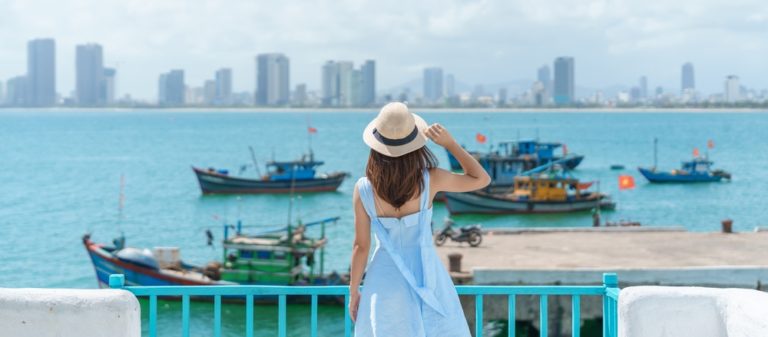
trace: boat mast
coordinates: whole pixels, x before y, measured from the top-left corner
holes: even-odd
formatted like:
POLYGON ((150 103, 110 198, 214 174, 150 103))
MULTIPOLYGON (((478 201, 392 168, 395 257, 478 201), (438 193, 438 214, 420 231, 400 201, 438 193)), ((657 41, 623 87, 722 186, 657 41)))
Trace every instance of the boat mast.
POLYGON ((655 137, 654 140, 654 161, 653 170, 655 171, 657 167, 657 150, 658 138, 655 137))
POLYGON ((257 161, 255 154, 255 152, 252 146, 249 146, 249 149, 254 166, 259 177, 262 177, 257 161))

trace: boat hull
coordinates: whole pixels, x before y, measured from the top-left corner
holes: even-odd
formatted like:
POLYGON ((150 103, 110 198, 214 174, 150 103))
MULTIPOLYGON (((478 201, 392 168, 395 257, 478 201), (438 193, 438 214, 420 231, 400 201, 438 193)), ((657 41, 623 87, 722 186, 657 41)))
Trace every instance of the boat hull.
POLYGON ((272 181, 234 177, 213 172, 209 172, 205 170, 193 167, 203 194, 242 194, 297 193, 319 192, 336 191, 348 174, 341 172, 337 172, 329 174, 325 177, 311 179, 288 181, 272 181))
MULTIPOLYGON (((164 270, 157 270, 118 259, 100 245, 84 238, 83 243, 94 267, 99 288, 109 288, 109 277, 113 274, 124 274, 126 286, 219 286, 236 285, 236 283, 212 280, 199 274, 189 272, 189 275, 199 275, 195 277, 187 277, 179 275, 184 273, 170 273, 164 270)), ((254 301, 258 303, 272 304, 277 302, 277 298, 273 296, 254 296, 254 301)), ((343 298, 332 296, 321 296, 322 302, 332 304, 343 304, 343 298)), ((331 283, 326 279, 315 279, 315 283, 306 285, 320 286, 327 285, 342 285, 338 283, 331 283)), ((291 296, 290 303, 304 303, 309 301, 302 296, 291 296)), ((242 301, 242 297, 226 297, 227 301, 242 301)), ((195 298, 202 300, 207 298, 195 298)))
POLYGON ((524 201, 512 200, 485 193, 471 192, 467 193, 445 193, 446 206, 451 214, 543 214, 575 212, 593 210, 600 202, 600 207, 604 209, 611 209, 615 207, 615 203, 604 197, 600 197, 599 202, 597 197, 578 200, 556 201, 524 201))
MULTIPOLYGON (((568 155, 568 159, 561 163, 566 169, 573 170, 580 165, 584 158, 584 155, 568 155)), ((560 160, 564 157, 556 157, 551 160, 542 160, 528 159, 529 163, 522 170, 527 170, 538 166, 547 164, 550 162, 560 160)), ((452 171, 461 171, 462 169, 461 165, 455 157, 449 152, 448 155, 449 163, 452 171)), ((473 153, 474 156, 482 159, 485 155, 477 153, 473 153)))
POLYGON ((657 172, 653 170, 644 168, 638 168, 639 172, 650 182, 655 183, 690 183, 713 182, 720 182, 724 177, 716 175, 699 173, 691 174, 673 174, 670 172, 657 172))

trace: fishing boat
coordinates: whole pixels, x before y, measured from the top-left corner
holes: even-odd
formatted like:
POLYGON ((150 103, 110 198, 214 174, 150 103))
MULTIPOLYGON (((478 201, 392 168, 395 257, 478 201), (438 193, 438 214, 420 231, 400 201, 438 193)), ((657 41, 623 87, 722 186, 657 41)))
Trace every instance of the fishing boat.
POLYGON ((638 169, 641 174, 652 183, 683 183, 706 182, 718 182, 724 179, 731 180, 731 174, 722 170, 711 170, 713 162, 704 157, 698 157, 688 161, 683 162, 680 169, 668 171, 657 171, 655 167, 649 168, 638 167, 638 169))
MULTIPOLYGON (((488 152, 469 151, 487 170, 492 161, 504 161, 507 163, 513 163, 520 168, 521 171, 527 170, 555 161, 560 161, 565 168, 572 170, 576 168, 583 160, 585 156, 572 153, 567 153, 566 147, 561 143, 553 143, 541 142, 537 140, 523 140, 519 141, 507 141, 498 143, 496 149, 488 152), (564 149, 562 156, 556 155, 554 150, 561 147, 564 149)), ((448 151, 448 158, 452 170, 457 171, 462 169, 460 164, 452 154, 448 151)))
MULTIPOLYGON (((203 194, 251 194, 274 193, 295 193, 335 191, 350 174, 343 172, 317 173, 316 168, 324 164, 324 162, 315 160, 311 151, 298 160, 292 161, 271 161, 266 163, 266 176, 257 172, 260 178, 249 178, 230 175, 229 170, 212 168, 205 169, 196 167, 191 167, 196 175, 203 194)), ((259 169, 255 159, 253 167, 259 169)), ((241 172, 245 170, 241 168, 241 172)))
MULTIPOLYGON (((92 242, 90 234, 84 235, 82 241, 94 266, 99 287, 107 288, 110 274, 124 274, 126 285, 133 286, 183 286, 206 285, 242 285, 246 284, 267 285, 339 285, 348 283, 347 277, 334 272, 324 274, 324 247, 327 242, 325 235, 325 224, 337 221, 338 216, 310 223, 275 228, 252 235, 243 234, 241 223, 224 226, 223 253, 220 261, 214 261, 202 266, 189 264, 181 261, 179 248, 173 247, 156 247, 152 250, 125 246, 125 237, 117 238, 110 244, 92 242), (306 236, 307 227, 321 226, 320 238, 313 239, 306 236), (233 236, 228 235, 231 229, 236 230, 233 236)), ((276 301, 271 297, 263 297, 256 300, 267 302, 276 301)), ((212 236, 209 231, 209 245, 212 241, 212 236)))
MULTIPOLYGON (((680 169, 668 171, 661 171, 657 170, 657 149, 658 139, 654 139, 654 165, 650 168, 639 167, 638 169, 641 174, 652 183, 686 183, 709 182, 718 182, 724 179, 731 180, 731 174, 723 170, 712 170, 713 161, 709 160, 708 155, 699 156, 698 149, 694 149, 693 160, 683 162, 680 169)), ((707 147, 714 147, 711 139, 707 147)))
POLYGON ((581 183, 578 179, 544 174, 537 176, 518 176, 514 178, 514 184, 510 192, 502 193, 490 193, 486 191, 479 191, 464 193, 445 193, 446 206, 451 214, 521 214, 560 213, 586 211, 596 208, 609 209, 615 208, 615 204, 608 195, 587 190, 593 183, 581 183))

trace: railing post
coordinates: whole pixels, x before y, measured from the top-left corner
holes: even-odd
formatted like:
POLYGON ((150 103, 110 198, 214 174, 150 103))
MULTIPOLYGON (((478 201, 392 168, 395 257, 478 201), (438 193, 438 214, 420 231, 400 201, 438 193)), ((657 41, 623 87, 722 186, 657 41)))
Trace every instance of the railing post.
POLYGON ((123 274, 111 274, 109 278, 109 287, 113 289, 122 289, 125 285, 125 278, 123 274))
POLYGON ((603 280, 604 293, 603 298, 603 336, 608 337, 617 337, 618 327, 617 328, 618 318, 618 307, 617 300, 611 296, 609 296, 608 289, 618 289, 618 279, 616 273, 603 273, 603 280))

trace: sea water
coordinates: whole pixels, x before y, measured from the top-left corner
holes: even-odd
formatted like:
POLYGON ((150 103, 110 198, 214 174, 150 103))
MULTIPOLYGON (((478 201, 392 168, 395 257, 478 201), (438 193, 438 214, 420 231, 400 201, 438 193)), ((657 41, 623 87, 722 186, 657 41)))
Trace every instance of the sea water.
MULTIPOLYGON (((353 232, 351 200, 354 183, 363 174, 369 150, 362 141, 360 133, 376 112, 277 112, 56 110, 52 111, 21 110, 0 112, 0 287, 57 287, 96 288, 95 273, 80 238, 88 232, 96 242, 109 242, 123 232, 130 247, 179 246, 185 262, 200 264, 220 259, 223 224, 241 220, 250 230, 298 221, 306 222, 340 215, 338 223, 327 226, 326 271, 347 272, 353 232), (191 166, 224 168, 237 175, 243 165, 249 165, 243 175, 257 176, 248 147, 252 146, 262 175, 266 160, 294 160, 311 147, 317 159, 325 162, 320 171, 347 171, 352 176, 335 192, 295 196, 289 217, 290 195, 202 196, 191 166), (214 232, 215 246, 207 246, 205 230, 214 232), (316 134, 307 134, 308 125, 318 129, 316 134)), ((638 221, 644 226, 683 226, 692 231, 717 231, 724 218, 732 218, 737 231, 751 231, 757 226, 768 226, 768 113, 591 113, 587 112, 533 113, 468 111, 464 112, 425 112, 421 115, 430 123, 441 122, 460 143, 473 150, 485 150, 498 141, 535 138, 565 143, 569 152, 586 155, 574 175, 584 181, 600 181, 600 191, 611 194, 617 205, 616 211, 602 213, 605 221, 638 221), (658 138, 658 168, 678 169, 681 161, 691 158, 694 147, 714 160, 715 166, 733 173, 732 182, 685 185, 650 185, 635 169, 639 166, 653 166, 653 138, 658 138), (617 178, 619 174, 634 175, 636 188, 619 191, 617 178), (487 136, 486 144, 476 143, 477 132, 487 136), (610 170, 612 163, 626 166, 624 171, 610 170), (706 149, 710 138, 716 147, 706 149)), ((457 225, 480 223, 484 227, 585 227, 593 225, 590 213, 550 215, 455 216, 457 225)), ((333 324, 324 324, 327 333, 341 329, 341 308, 330 307, 321 311, 333 324)), ((434 227, 440 227, 448 213, 443 204, 435 204, 434 227)), ((449 166, 444 148, 429 144, 445 168, 449 166)), ((196 314, 193 325, 205 325, 207 315, 196 314)), ((294 314, 305 309, 292 307, 289 319, 304 322, 294 314)), ((165 304, 172 312, 175 304, 165 304)))

